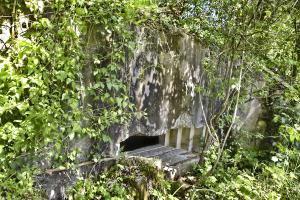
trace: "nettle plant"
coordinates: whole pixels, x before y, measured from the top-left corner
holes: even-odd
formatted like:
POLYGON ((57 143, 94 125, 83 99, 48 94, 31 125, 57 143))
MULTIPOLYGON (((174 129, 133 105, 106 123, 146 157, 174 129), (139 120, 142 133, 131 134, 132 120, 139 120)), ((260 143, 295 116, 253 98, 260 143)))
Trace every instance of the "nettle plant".
POLYGON ((134 47, 134 34, 131 26, 138 19, 143 18, 143 14, 150 12, 152 8, 150 3, 144 2, 107 0, 101 1, 65 0, 48 1, 26 0, 24 1, 6 2, 5 8, 11 12, 12 34, 8 42, 7 48, 2 51, 0 57, 0 196, 8 198, 15 198, 20 195, 28 197, 33 196, 33 174, 41 173, 39 161, 49 159, 48 167, 70 167, 76 164, 77 154, 81 152, 72 146, 73 142, 83 137, 89 137, 96 140, 110 140, 106 135, 107 128, 114 124, 121 124, 126 122, 135 110, 127 94, 127 84, 122 78, 125 72, 126 61, 134 47), (18 17, 21 14, 29 18, 31 24, 29 29, 20 37, 14 32, 18 17), (145 4, 146 9, 139 13, 139 7, 145 4), (97 36, 97 41, 92 40, 93 34, 97 36))

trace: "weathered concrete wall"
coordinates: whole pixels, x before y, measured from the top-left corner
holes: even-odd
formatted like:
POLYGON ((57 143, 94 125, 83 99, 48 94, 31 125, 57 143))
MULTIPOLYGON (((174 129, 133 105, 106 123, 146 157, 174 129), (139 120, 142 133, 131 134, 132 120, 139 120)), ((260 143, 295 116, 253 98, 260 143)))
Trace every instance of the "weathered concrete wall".
MULTIPOLYGON (((219 110, 220 102, 215 101, 196 91, 199 86, 203 88, 208 87, 209 81, 204 70, 203 63, 205 59, 210 59, 210 50, 192 37, 180 32, 163 32, 141 28, 137 28, 137 48, 129 65, 130 76, 131 80, 129 96, 133 97, 133 101, 139 111, 144 111, 146 115, 139 118, 134 118, 127 126, 118 128, 111 132, 111 136, 113 140, 112 147, 112 155, 120 142, 133 135, 143 135, 154 136, 166 134, 167 130, 183 127, 187 128, 192 127, 201 128, 205 125, 204 115, 208 116, 219 110), (200 102, 200 94, 203 104, 203 108, 200 102)), ((238 115, 234 127, 235 129, 253 132, 257 132, 257 124, 261 115, 261 103, 255 98, 239 107, 238 115)), ((219 69, 217 74, 222 76, 223 70, 219 69)), ((256 84, 259 89, 262 83, 258 82, 256 84)), ((173 134, 172 140, 176 140, 176 134, 173 134)), ((200 140, 200 137, 196 136, 195 140, 200 140)), ((186 138, 182 138, 183 143, 189 141, 184 141, 186 138)), ((251 93, 248 98, 251 99, 251 93)))
MULTIPOLYGON (((137 41, 138 47, 130 64, 130 73, 131 77, 130 94, 139 112, 144 111, 147 115, 132 120, 128 126, 124 127, 118 132, 111 134, 115 144, 133 135, 147 135, 152 136, 165 134, 170 129, 182 127, 202 127, 204 123, 203 113, 207 112, 206 110, 202 111, 200 104, 199 94, 195 90, 197 86, 205 87, 205 77, 203 73, 202 63, 204 58, 208 56, 208 49, 203 47, 201 43, 189 36, 179 32, 173 33, 167 33, 156 31, 151 31, 141 28, 137 29, 138 36, 137 41)), ((204 97, 202 97, 204 110, 210 102, 204 97)))

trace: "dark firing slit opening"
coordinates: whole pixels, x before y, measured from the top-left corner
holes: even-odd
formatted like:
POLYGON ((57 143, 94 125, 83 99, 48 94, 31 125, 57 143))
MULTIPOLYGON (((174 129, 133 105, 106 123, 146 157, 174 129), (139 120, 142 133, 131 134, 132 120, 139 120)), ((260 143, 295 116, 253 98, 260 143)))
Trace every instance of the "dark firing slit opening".
POLYGON ((157 144, 159 144, 159 136, 132 136, 130 137, 124 141, 120 143, 121 149, 124 151, 131 151, 140 148, 157 144))

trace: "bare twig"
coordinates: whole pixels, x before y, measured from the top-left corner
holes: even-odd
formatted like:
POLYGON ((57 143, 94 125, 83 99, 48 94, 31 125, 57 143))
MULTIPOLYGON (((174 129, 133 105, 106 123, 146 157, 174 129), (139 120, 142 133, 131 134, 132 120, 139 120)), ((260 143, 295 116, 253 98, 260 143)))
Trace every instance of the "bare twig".
POLYGON ((235 107, 233 117, 230 125, 227 131, 223 142, 221 147, 219 147, 217 159, 211 171, 209 172, 211 173, 215 170, 220 160, 223 153, 224 149, 225 146, 229 136, 234 124, 237 116, 237 112, 239 103, 240 92, 241 88, 242 70, 243 72, 242 67, 241 67, 239 75, 239 79, 237 95, 235 107))

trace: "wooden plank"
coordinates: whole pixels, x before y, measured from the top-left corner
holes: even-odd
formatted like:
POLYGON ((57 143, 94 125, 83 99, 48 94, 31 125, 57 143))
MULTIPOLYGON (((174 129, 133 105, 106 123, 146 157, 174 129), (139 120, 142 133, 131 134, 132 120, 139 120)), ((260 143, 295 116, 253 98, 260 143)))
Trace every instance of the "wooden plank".
POLYGON ((147 151, 135 154, 134 154, 135 156, 150 157, 158 157, 163 154, 173 150, 175 148, 169 147, 162 146, 164 147, 162 148, 157 148, 147 151))
POLYGON ((167 165, 172 166, 175 164, 173 163, 178 163, 185 160, 189 160, 186 156, 182 155, 175 155, 170 157, 169 157, 163 160, 162 161, 163 164, 169 164, 167 165))
POLYGON ((143 152, 151 150, 157 148, 163 148, 164 146, 160 144, 155 144, 157 145, 153 145, 140 148, 136 149, 132 151, 128 151, 124 153, 127 153, 129 155, 130 155, 143 152))
POLYGON ((162 156, 161 154, 159 158, 160 160, 161 158, 162 162, 170 157, 172 157, 186 153, 186 151, 181 149, 177 149, 173 148, 172 151, 170 151, 166 153, 165 152, 162 156))
POLYGON ((193 140, 195 133, 195 127, 191 127, 190 129, 189 142, 188 151, 191 152, 193 147, 193 140))
POLYGON ((199 157, 198 157, 194 159, 190 159, 183 162, 177 163, 174 164, 173 168, 177 170, 176 175, 177 176, 182 176, 186 174, 187 172, 191 170, 193 165, 199 162, 199 157))
POLYGON ((175 160, 172 164, 172 166, 174 166, 185 163, 186 162, 192 162, 197 163, 198 159, 198 156, 194 155, 190 155, 189 157, 180 157, 183 159, 177 159, 179 160, 175 162, 175 160))
POLYGON ((178 128, 177 136, 176 147, 176 148, 180 149, 181 147, 182 133, 182 128, 178 128))
POLYGON ((174 150, 165 154, 161 156, 160 157, 163 163, 169 163, 169 165, 174 165, 180 163, 181 163, 194 159, 198 158, 198 156, 187 151, 182 149, 174 149, 174 150))

